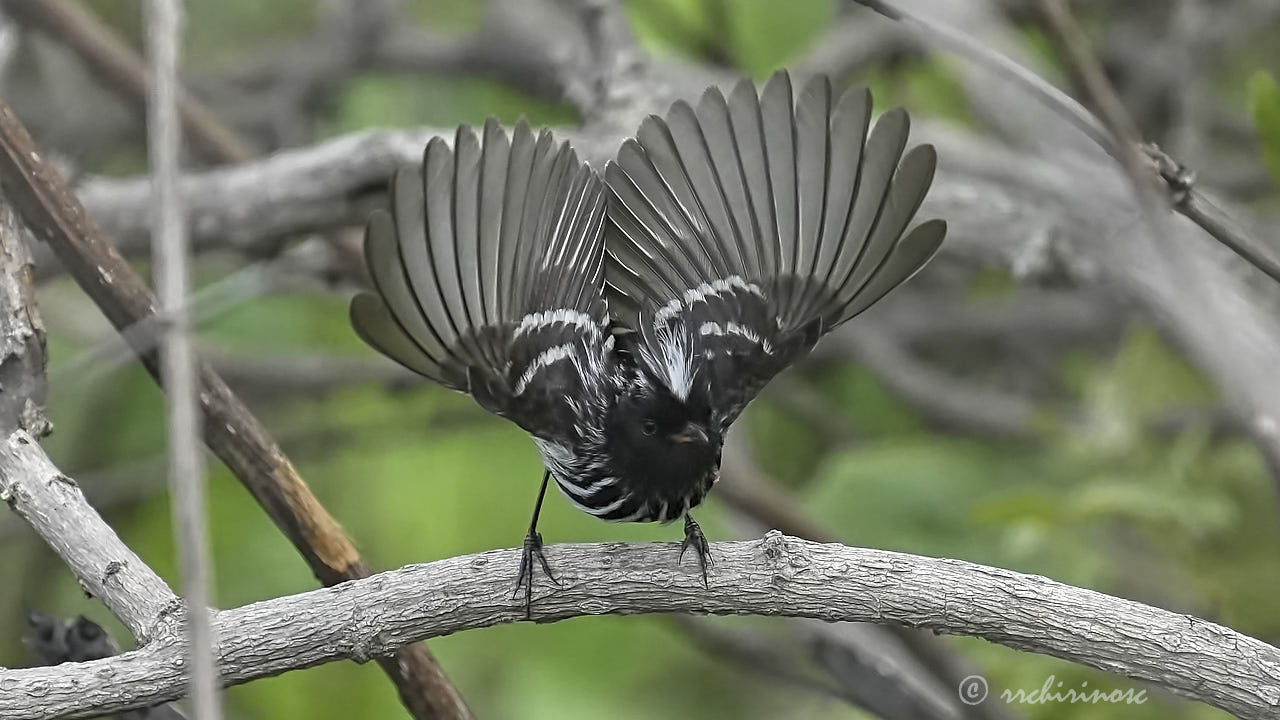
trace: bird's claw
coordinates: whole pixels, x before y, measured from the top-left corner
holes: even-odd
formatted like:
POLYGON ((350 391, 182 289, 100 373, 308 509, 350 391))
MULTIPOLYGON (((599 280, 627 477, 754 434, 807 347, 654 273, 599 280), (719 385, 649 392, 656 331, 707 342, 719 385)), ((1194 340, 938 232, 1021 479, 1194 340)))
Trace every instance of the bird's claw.
POLYGON ((708 578, 708 568, 713 565, 708 542, 696 521, 686 514, 685 523, 685 537, 681 545, 679 562, 683 561, 684 554, 688 549, 692 548, 697 552, 703 580, 705 587, 709 587, 708 578))
POLYGON ((552 572, 543 551, 543 543, 541 534, 531 530, 524 539, 517 581, 511 597, 515 599, 518 595, 522 586, 525 590, 525 619, 531 619, 531 609, 534 565, 533 561, 535 557, 546 576, 557 586, 562 585, 552 572))

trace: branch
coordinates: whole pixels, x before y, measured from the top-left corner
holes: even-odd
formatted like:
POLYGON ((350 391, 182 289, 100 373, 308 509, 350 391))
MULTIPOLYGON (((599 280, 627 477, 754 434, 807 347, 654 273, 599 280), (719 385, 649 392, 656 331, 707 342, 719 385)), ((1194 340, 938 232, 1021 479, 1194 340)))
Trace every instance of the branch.
MULTIPOLYGON (((722 475, 727 480, 719 485, 718 497, 731 508, 760 526, 819 543, 840 543, 840 539, 803 512, 787 495, 777 490, 775 484, 765 477, 745 446, 741 434, 731 435, 724 452, 722 475)), ((969 660, 953 652, 929 634, 913 631, 907 627, 892 625, 884 629, 908 651, 911 662, 917 663, 949 691, 961 684, 965 678, 976 673, 976 668, 969 660)), ((1016 716, 1009 709, 995 704, 983 704, 968 708, 967 717, 989 720, 1009 720, 1016 716)), ((898 663, 898 676, 895 685, 904 686, 906 673, 898 663)), ((885 671, 895 666, 892 660, 885 666, 886 656, 881 652, 880 662, 885 671)), ((842 638, 839 644, 848 644, 842 638)))
POLYGON ((201 453, 195 358, 190 334, 191 322, 186 307, 189 280, 188 241, 177 187, 183 133, 179 125, 177 72, 184 22, 182 0, 150 0, 145 6, 146 34, 149 76, 146 125, 150 166, 153 172, 152 254, 161 312, 172 316, 162 333, 159 352, 166 402, 170 503, 180 560, 183 602, 187 609, 192 707, 196 720, 220 720, 222 714, 209 616, 202 610, 210 605, 212 575, 209 548, 204 459, 201 453))
MULTIPOLYGON (((54 666, 67 662, 80 662, 117 655, 120 651, 103 628, 81 615, 73 621, 66 621, 34 611, 27 611, 26 616, 28 630, 21 639, 42 666, 54 666)), ((166 704, 117 715, 115 720, 187 720, 185 715, 173 705, 166 704)))
MULTIPOLYGON (((266 429, 208 364, 200 361, 198 368, 201 407, 205 443, 234 473, 303 556, 322 583, 335 584, 369 575, 372 571, 352 542, 315 496, 266 429)), ((49 243, 73 277, 118 330, 123 331, 156 315, 156 299, 126 261, 104 240, 56 172, 42 160, 25 128, 8 107, 0 103, 0 185, 37 236, 49 243)), ((380 658, 380 663, 396 683, 402 700, 419 717, 470 718, 470 711, 425 646, 402 649, 394 658, 380 658)), ((158 359, 149 346, 135 347, 142 362, 153 377, 159 377, 158 359)))
MULTIPOLYGON (((704 587, 694 571, 677 566, 675 544, 582 544, 549 546, 563 585, 535 602, 532 619, 543 623, 586 615, 655 613, 752 614, 903 625, 984 638, 1013 648, 1048 654, 1157 685, 1179 695, 1203 701, 1248 720, 1273 717, 1280 704, 1280 650, 1219 625, 1031 575, 959 561, 798 540, 774 531, 757 541, 712 544, 717 563, 709 587, 704 587)), ((336 587, 260 602, 216 615, 215 625, 221 638, 219 659, 225 680, 234 684, 339 659, 363 661, 423 639, 520 620, 524 606, 509 600, 510 575, 518 560, 518 550, 497 550, 398 569, 336 587)), ((183 693, 182 644, 175 641, 76 666, 0 671, 0 715, 12 720, 74 716, 126 709, 173 699, 183 693)))
POLYGON ((46 384, 47 357, 44 326, 36 309, 31 259, 28 244, 23 237, 26 229, 4 192, 0 191, 0 431, 7 433, 20 427, 40 437, 51 429, 43 413, 46 384))
POLYGON ((9 436, 0 448, 0 495, 18 515, 24 518, 76 575, 85 591, 98 599, 132 632, 138 644, 143 646, 166 631, 167 618, 180 608, 179 601, 167 584, 129 548, 89 505, 76 482, 61 473, 29 435, 20 431, 9 436))
MULTIPOLYGON (((453 131, 433 127, 408 130, 371 130, 352 133, 236 166, 187 173, 180 184, 196 251, 217 247, 255 252, 282 237, 327 229, 338 225, 362 223, 372 207, 381 202, 387 180, 400 165, 421 162, 421 150, 433 136, 452 141, 453 131)), ((969 173, 943 172, 937 178, 921 213, 946 217, 952 230, 943 252, 1004 256, 1026 242, 1029 227, 1056 223, 1041 201, 1017 194, 1018 181, 994 183, 969 173)), ((93 178, 77 186, 77 193, 97 224, 126 256, 142 254, 147 246, 146 218, 149 199, 147 177, 124 179, 93 178)), ((594 164, 601 165, 614 156, 625 131, 609 126, 590 126, 582 130, 557 132, 594 164)), ((977 155, 989 155, 993 147, 969 136, 951 133, 947 145, 959 145, 977 155)), ((1063 233, 1072 227, 1063 222, 1063 233)))
MULTIPOLYGON (((1135 188, 1144 198, 1147 185, 1143 176, 1150 174, 1150 169, 1140 167, 1136 160, 1142 148, 1134 146, 1138 136, 1113 138, 1104 125, 1086 109, 1069 96, 1014 60, 963 32, 902 7, 902 3, 889 0, 851 0, 884 16, 904 23, 919 30, 977 64, 1016 84, 1045 106, 1053 111, 1114 158, 1133 175, 1135 188)), ((1238 223, 1230 227, 1235 233, 1226 233, 1224 225, 1200 224, 1209 235, 1280 283, 1280 262, 1258 241, 1243 235, 1238 223), (1248 248, 1251 252, 1241 252, 1241 248, 1248 248)), ((1190 182, 1174 183, 1163 173, 1157 173, 1176 211, 1187 215, 1187 204, 1177 199, 1197 192, 1190 182)), ((1118 115, 1114 120, 1122 133, 1125 126, 1123 107, 1116 111, 1118 100, 1109 102, 1104 98, 1099 102, 1118 115)), ((1104 78, 1099 82, 1100 71, 1089 72, 1086 66, 1081 75, 1090 78, 1091 90, 1106 84, 1104 78)), ((1091 55, 1077 42, 1071 44, 1074 59, 1078 64, 1083 57, 1086 64, 1091 55)), ((1047 6, 1063 8, 1051 2, 1047 6)))
MULTIPOLYGON (((84 67, 136 108, 140 116, 145 110, 147 91, 147 69, 141 57, 117 34, 80 5, 69 0, 1 0, 4 11, 22 23, 41 30, 73 51, 83 61, 84 67)), ((192 138, 202 155, 213 161, 242 161, 253 154, 235 132, 222 123, 211 109, 193 98, 185 97, 179 102, 179 113, 185 133, 192 138)))

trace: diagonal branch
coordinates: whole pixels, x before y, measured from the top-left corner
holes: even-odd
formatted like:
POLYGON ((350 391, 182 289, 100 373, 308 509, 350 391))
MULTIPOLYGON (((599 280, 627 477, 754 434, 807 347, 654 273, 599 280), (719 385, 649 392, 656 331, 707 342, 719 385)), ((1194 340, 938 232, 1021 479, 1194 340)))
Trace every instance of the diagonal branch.
POLYGON ((100 600, 133 634, 140 646, 163 633, 165 620, 181 608, 177 597, 164 581, 130 549, 89 505, 76 482, 59 471, 26 432, 16 432, 0 443, 0 495, 18 515, 24 518, 76 575, 85 591, 100 600))
MULTIPOLYGON (((147 91, 147 71, 144 61, 117 33, 100 21, 88 10, 69 0, 0 0, 0 7, 17 21, 40 30, 62 43, 80 57, 87 69, 134 106, 140 115, 145 111, 147 91)), ((179 115, 185 132, 193 141, 202 156, 214 161, 243 161, 253 156, 252 151, 237 134, 223 123, 214 111, 194 98, 184 97, 179 102, 179 115)))
MULTIPOLYGON (((1140 680, 1210 704, 1248 720, 1273 718, 1280 705, 1280 650, 1217 624, 1031 575, 959 561, 804 541, 772 531, 761 540, 712 544, 717 563, 708 588, 692 570, 677 568, 675 544, 582 544, 549 546, 563 585, 534 603, 534 621, 547 622, 585 615, 653 613, 752 614, 903 625, 984 638, 1020 650, 1043 653, 1140 680)), ((264 601, 220 613, 214 622, 222 639, 219 659, 226 682, 237 683, 344 658, 364 661, 418 640, 520 620, 524 609, 507 601, 508 569, 516 560, 517 550, 498 550, 406 567, 335 587, 264 601)), ((0 671, 0 715, 10 720, 86 715, 169 701, 184 692, 183 671, 175 662, 184 649, 175 641, 76 666, 0 671)))
MULTIPOLYGON (((318 579, 328 585, 368 576, 372 570, 332 516, 325 510, 265 428, 207 363, 197 363, 205 444, 229 467, 308 562, 318 579)), ((56 172, 42 160, 25 128, 8 107, 0 103, 0 184, 34 234, 48 243, 82 288, 118 330, 124 331, 156 314, 156 299, 130 266, 100 234, 56 172)), ((402 649, 394 656, 379 661, 396 682, 402 699, 418 717, 470 718, 465 703, 425 646, 402 649)), ((136 347, 141 361, 154 378, 159 376, 158 358, 151 347, 136 347)))
MULTIPOLYGON (((1133 145, 1133 139, 1125 137, 1115 138, 1099 120, 1072 98, 1008 56, 1004 55, 965 33, 905 8, 900 0, 851 0, 886 17, 903 23, 924 33, 979 65, 1016 84, 1045 106, 1055 111, 1066 121, 1114 158, 1134 176, 1135 186, 1140 192, 1147 186, 1142 175, 1156 175, 1162 182, 1174 209, 1194 221, 1214 239, 1275 280, 1280 281, 1280 262, 1263 243, 1247 235, 1239 224, 1202 222, 1203 216, 1194 210, 1205 203, 1186 172, 1179 173, 1177 182, 1160 168, 1139 167, 1138 156, 1144 149, 1133 145)), ((1113 119, 1118 132, 1124 132, 1133 126, 1123 120, 1122 110, 1105 101, 1105 95, 1101 101, 1110 113, 1118 113, 1113 119)), ((1069 37, 1073 61, 1087 61, 1088 55, 1075 38, 1069 37)), ((1084 76, 1092 78, 1091 90, 1098 90, 1097 77, 1086 72, 1084 76)), ((1061 5, 1049 2, 1048 7, 1062 9, 1061 5)))

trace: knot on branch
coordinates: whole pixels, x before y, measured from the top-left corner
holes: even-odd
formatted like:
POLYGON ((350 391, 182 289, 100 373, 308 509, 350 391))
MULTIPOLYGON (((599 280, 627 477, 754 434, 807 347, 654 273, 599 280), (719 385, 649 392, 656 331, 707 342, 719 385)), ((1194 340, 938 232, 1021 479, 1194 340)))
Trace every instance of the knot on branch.
POLYGON ((761 550, 771 574, 773 584, 780 585, 793 580, 797 572, 807 569, 812 563, 807 546, 804 542, 797 543, 776 529, 767 532, 759 541, 761 550))

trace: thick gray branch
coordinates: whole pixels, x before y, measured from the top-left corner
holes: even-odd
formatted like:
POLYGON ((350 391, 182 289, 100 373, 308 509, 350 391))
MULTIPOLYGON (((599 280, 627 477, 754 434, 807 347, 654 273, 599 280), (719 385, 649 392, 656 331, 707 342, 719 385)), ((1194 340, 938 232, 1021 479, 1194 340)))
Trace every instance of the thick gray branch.
MULTIPOLYGON (((177 598, 170 589, 116 534, 87 502, 76 482, 61 473, 27 432, 17 431, 0 443, 0 497, 25 519, 78 577, 85 591, 102 601, 107 608, 131 630, 140 646, 161 633, 158 625, 176 609, 177 598)), ((8 695, 6 686, 0 680, 0 696, 8 695)), ((0 710, 0 718, 9 716, 0 710)))
MULTIPOLYGON (((893 623, 979 637, 1022 650, 1044 653, 1141 680, 1251 719, 1273 718, 1280 707, 1280 650, 1223 626, 1035 576, 959 561, 801 541, 774 531, 757 541, 713 544, 717 562, 707 589, 690 565, 678 566, 675 544, 593 544, 553 546, 547 549, 562 584, 534 599, 534 620, 546 622, 584 615, 686 612, 793 616, 835 621, 893 623)), ((519 620, 524 606, 510 599, 510 579, 518 559, 517 550, 498 550, 398 569, 328 588, 265 601, 216 614, 215 625, 224 680, 236 683, 343 658, 363 661, 419 640, 519 620)), ((13 720, 75 716, 152 704, 176 698, 184 689, 181 642, 160 642, 113 658, 71 666, 0 671, 0 716, 13 720)))
MULTIPOLYGON (((180 186, 195 249, 215 246, 248 249, 281 237, 349 224, 364 224, 371 202, 379 199, 392 172, 400 165, 421 162, 422 147, 435 135, 452 139, 452 130, 428 128, 409 130, 379 130, 354 133, 245 164, 185 175, 180 186)), ((1001 257, 1015 253, 1030 237, 1063 221, 1041 198, 1032 199, 1009 190, 1009 184, 968 173, 942 173, 926 201, 924 215, 947 217, 957 241, 943 246, 948 252, 1001 257)), ((94 179, 83 183, 76 192, 99 227, 128 255, 144 252, 148 241, 149 180, 144 177, 126 180, 94 179)), ((601 164, 615 154, 623 133, 602 127, 598 130, 558 132, 594 163, 601 164)), ((971 146, 966 155, 983 156, 989 149, 983 143, 954 134, 950 140, 971 146)))

